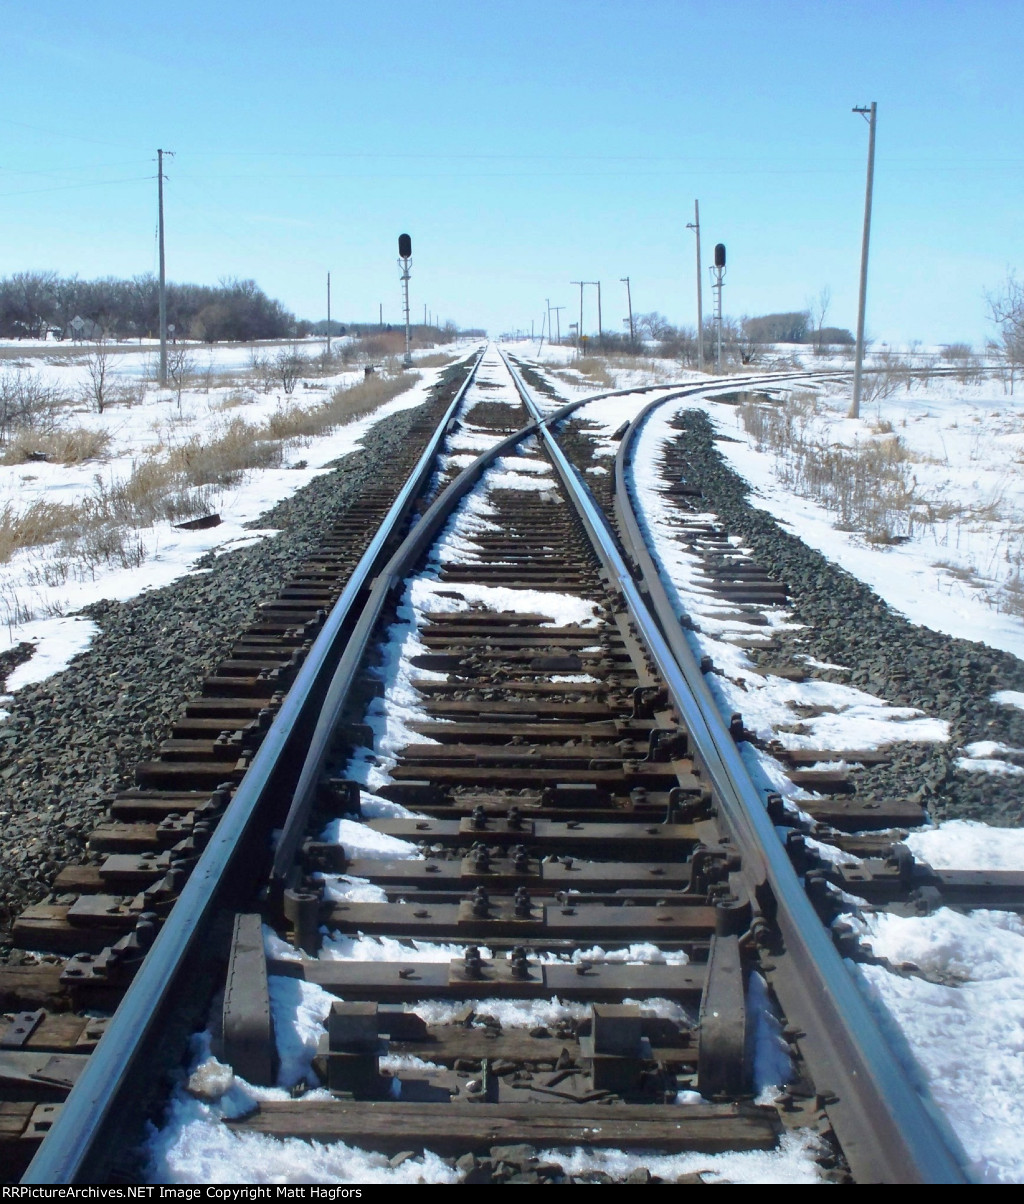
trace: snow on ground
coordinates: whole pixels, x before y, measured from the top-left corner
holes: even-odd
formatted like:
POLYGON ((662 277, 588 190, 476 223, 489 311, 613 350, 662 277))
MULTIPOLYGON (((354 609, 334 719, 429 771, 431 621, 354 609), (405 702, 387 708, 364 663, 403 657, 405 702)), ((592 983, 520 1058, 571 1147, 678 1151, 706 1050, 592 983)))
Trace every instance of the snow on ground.
POLYGON ((894 966, 910 963, 918 972, 902 975, 878 965, 851 964, 851 969, 915 1082, 937 1101, 968 1155, 970 1174, 980 1182, 1017 1183, 1024 1181, 1024 1152, 1020 1140, 1020 1100, 1024 1082, 1024 923, 1019 916, 998 912, 977 911, 966 917, 944 908, 927 917, 904 918, 882 914, 868 915, 863 940, 894 966))
POLYGON ((868 584, 891 605, 915 622, 945 633, 976 640, 1024 657, 1024 621, 1014 592, 1024 551, 1024 482, 1019 471, 1024 447, 1024 401, 1004 394, 999 382, 963 386, 951 379, 936 379, 867 407, 859 421, 845 418, 849 390, 835 385, 818 393, 814 415, 806 420, 803 439, 849 448, 897 436, 907 447, 918 504, 912 507, 915 521, 904 542, 888 545, 868 542, 861 532, 836 530, 836 517, 810 498, 798 496, 778 478, 785 461, 758 448, 755 436, 745 432, 737 407, 713 402, 706 407, 722 433, 740 441, 718 443, 723 455, 756 490, 755 504, 761 505, 793 533, 868 584))
POLYGON ((915 855, 937 869, 980 870, 1020 870, 1024 865, 1024 829, 995 828, 979 822, 966 820, 948 820, 939 825, 911 832, 904 841, 915 855))
MULTIPOLYGON (((203 553, 228 551, 276 534, 273 530, 248 529, 244 526, 327 470, 332 462, 357 448, 367 431, 392 414, 421 404, 443 369, 427 367, 416 384, 377 409, 322 436, 287 444, 282 468, 249 469, 236 487, 207 488, 208 509, 221 515, 221 524, 205 530, 183 531, 164 521, 129 534, 130 562, 123 567, 114 562, 79 563, 58 543, 20 549, 0 569, 0 651, 24 641, 35 643, 38 652, 8 677, 11 692, 56 673, 86 647, 96 628, 72 617, 80 607, 102 599, 127 600, 143 590, 164 587, 188 572, 203 553)), ((323 403, 337 386, 351 386, 363 378, 362 367, 312 382, 312 388, 284 396, 279 388, 266 393, 252 389, 249 382, 183 390, 180 408, 174 392, 149 388, 137 404, 108 406, 102 414, 83 404, 62 416, 62 424, 106 432, 112 442, 106 458, 70 465, 47 462, 0 465, 0 515, 8 507, 17 514, 36 501, 76 505, 96 494, 100 481, 106 487, 126 479, 143 458, 197 439, 203 445, 224 432, 231 421, 240 417, 250 425, 263 425, 278 409, 323 403)), ((86 369, 73 360, 48 362, 30 360, 26 369, 72 393, 86 369)), ((242 351, 236 347, 209 351, 218 372, 233 368, 242 351)), ((309 355, 318 354, 322 343, 303 349, 309 355)))
MULTIPOLYGON (((967 1154, 969 1173, 980 1182, 1017 1183, 1024 1181, 1024 1152, 1019 1139, 1019 1101, 1024 1090, 1024 918, 1010 913, 979 909, 963 915, 945 907, 927 916, 903 917, 858 906, 854 899, 853 910, 836 920, 836 926, 852 929, 868 952, 885 961, 881 964, 847 964, 914 1083, 938 1104, 967 1154)), ((910 833, 905 842, 915 855, 939 870, 1019 870, 1024 861, 1024 830, 994 828, 974 821, 954 820, 910 833)))

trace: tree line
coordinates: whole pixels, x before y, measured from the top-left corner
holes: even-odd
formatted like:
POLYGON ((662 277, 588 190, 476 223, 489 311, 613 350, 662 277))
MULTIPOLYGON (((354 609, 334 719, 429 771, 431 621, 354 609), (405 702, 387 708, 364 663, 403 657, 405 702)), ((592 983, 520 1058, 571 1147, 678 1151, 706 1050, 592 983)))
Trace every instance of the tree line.
MULTIPOLYGON (((747 364, 755 362, 766 345, 778 343, 812 344, 819 352, 830 346, 852 345, 855 339, 849 330, 824 325, 824 309, 820 308, 815 316, 809 310, 739 318, 723 317, 721 333, 723 356, 727 362, 747 364)), ((635 341, 631 342, 627 336, 605 332, 600 343, 605 349, 638 350, 642 346, 645 352, 680 360, 693 367, 698 363, 697 334, 695 327, 673 326, 660 312, 634 314, 635 341)), ((704 356, 709 362, 714 358, 718 335, 715 321, 705 318, 703 333, 704 356)))
MULTIPOLYGON (((88 281, 47 272, 21 272, 0 279, 0 338, 44 338, 48 332, 59 338, 134 338, 159 336, 158 280, 150 274, 126 280, 112 277, 88 281)), ((253 280, 229 279, 215 285, 167 284, 167 324, 174 327, 174 336, 208 342, 285 338, 303 334, 293 314, 263 292, 253 280)))

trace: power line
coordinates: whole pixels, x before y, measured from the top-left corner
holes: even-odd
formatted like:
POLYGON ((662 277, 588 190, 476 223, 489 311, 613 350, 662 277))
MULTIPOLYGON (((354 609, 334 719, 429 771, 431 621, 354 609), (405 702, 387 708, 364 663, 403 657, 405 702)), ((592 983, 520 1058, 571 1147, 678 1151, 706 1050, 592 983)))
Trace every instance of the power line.
POLYGON ((6 193, 0 193, 0 198, 35 195, 94 187, 101 187, 116 184, 145 181, 155 179, 151 174, 143 177, 130 177, 113 180, 97 181, 39 189, 23 190, 6 193))

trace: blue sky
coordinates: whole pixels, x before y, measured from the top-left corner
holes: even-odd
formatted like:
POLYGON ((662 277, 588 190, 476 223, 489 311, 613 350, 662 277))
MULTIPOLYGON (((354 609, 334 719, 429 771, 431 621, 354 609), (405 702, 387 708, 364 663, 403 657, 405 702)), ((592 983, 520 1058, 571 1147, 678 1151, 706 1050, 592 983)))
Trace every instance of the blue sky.
MULTIPOLYGON (((877 101, 879 113, 867 331, 878 339, 983 342, 990 334, 984 296, 1024 262, 1021 56, 1024 8, 1015 0, 880 2, 601 0, 269 4, 259 0, 163 5, 48 0, 46 4, 1 3, 0 275, 37 267, 82 276, 155 271, 155 148, 171 148, 166 194, 169 278, 210 283, 224 276, 250 276, 301 316, 323 317, 325 274, 331 271, 336 316, 399 320, 398 232, 413 234, 412 309, 499 331, 540 321, 545 301, 564 306, 563 331, 579 305, 572 279, 603 280, 604 327, 622 329, 627 274, 637 311, 657 309, 679 324, 695 319, 693 200, 700 199, 705 264, 717 240, 729 247, 724 310, 734 316, 801 308, 827 284, 833 296, 828 322, 854 328, 868 129, 851 107, 877 101)), ((596 323, 590 296, 584 326, 596 323)))

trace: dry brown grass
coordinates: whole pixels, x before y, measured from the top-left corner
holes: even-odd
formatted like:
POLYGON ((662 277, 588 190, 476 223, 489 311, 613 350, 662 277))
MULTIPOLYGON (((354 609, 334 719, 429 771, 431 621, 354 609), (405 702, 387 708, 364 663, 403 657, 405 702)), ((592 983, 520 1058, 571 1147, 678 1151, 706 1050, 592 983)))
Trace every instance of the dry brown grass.
POLYGON ((213 438, 202 439, 198 434, 171 450, 165 463, 171 477, 180 474, 189 485, 230 485, 238 482, 246 470, 279 466, 282 461, 282 448, 266 427, 257 427, 236 417, 213 438))
POLYGON ((22 548, 55 542, 75 531, 80 520, 81 507, 38 499, 21 512, 16 512, 9 502, 0 511, 0 563, 6 563, 16 551, 22 548))
POLYGON ((281 440, 312 438, 373 410, 408 389, 421 378, 416 373, 404 373, 394 377, 373 375, 347 388, 341 387, 335 390, 327 402, 314 406, 287 405, 278 410, 269 420, 265 428, 266 437, 281 440))
POLYGON ((195 488, 183 471, 174 471, 165 460, 147 458, 135 463, 129 476, 105 482, 98 475, 95 481, 95 492, 82 505, 80 511, 80 532, 98 524, 140 528, 161 520, 178 521, 209 513, 214 494, 210 488, 195 488))
POLYGON ((255 398, 251 393, 243 390, 234 390, 221 400, 211 404, 211 410, 220 411, 226 411, 244 406, 254 404, 255 398))
POLYGON ((614 383, 605 363, 594 357, 587 356, 580 359, 575 362, 574 366, 579 374, 589 381, 606 388, 612 388, 614 383))
MULTIPOLYGON (((0 512, 0 562, 5 562, 20 548, 61 542, 60 556, 72 566, 66 570, 74 576, 103 562, 132 567, 144 560, 145 548, 133 532, 162 520, 181 521, 207 513, 216 505, 216 489, 237 483, 247 470, 280 466, 286 441, 312 438, 376 408, 412 386, 420 377, 413 372, 393 376, 373 375, 348 388, 337 388, 328 400, 314 406, 284 405, 265 425, 254 425, 236 416, 206 439, 196 435, 170 448, 164 457, 153 453, 135 462, 128 477, 105 480, 97 474, 94 491, 78 505, 38 501, 19 513, 8 503, 0 512)), ((68 430, 48 433, 46 440, 67 440, 67 455, 103 450, 110 438, 102 433, 68 430)), ((41 435, 28 440, 34 450, 40 448, 41 435)))
POLYGON ((3 447, 0 464, 13 465, 25 463, 42 455, 48 460, 65 465, 77 464, 89 460, 106 458, 112 441, 110 433, 79 427, 37 433, 21 430, 3 447))
POLYGON ((600 386, 604 388, 614 388, 614 383, 607 369, 606 364, 592 357, 586 357, 575 361, 565 369, 551 369, 551 374, 577 388, 581 382, 600 386))
POLYGON ((776 472, 783 484, 797 494, 811 498, 837 514, 839 529, 861 532, 870 543, 892 544, 913 535, 915 523, 929 522, 927 504, 917 491, 917 482, 911 466, 914 458, 901 437, 890 433, 851 447, 829 442, 826 434, 812 432, 811 423, 818 402, 812 393, 795 396, 783 405, 767 405, 749 402, 738 407, 745 430, 754 435, 758 450, 772 450, 777 457, 776 472))
MULTIPOLYGON (((344 346, 343 353, 347 359, 361 357, 372 360, 376 360, 403 355, 405 350, 405 339, 404 330, 392 330, 366 336, 344 346)), ((416 341, 413 337, 412 346, 416 346, 416 341)))
POLYGON ((418 358, 415 362, 417 367, 445 367, 454 362, 457 356, 441 353, 435 353, 430 355, 418 358))

